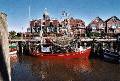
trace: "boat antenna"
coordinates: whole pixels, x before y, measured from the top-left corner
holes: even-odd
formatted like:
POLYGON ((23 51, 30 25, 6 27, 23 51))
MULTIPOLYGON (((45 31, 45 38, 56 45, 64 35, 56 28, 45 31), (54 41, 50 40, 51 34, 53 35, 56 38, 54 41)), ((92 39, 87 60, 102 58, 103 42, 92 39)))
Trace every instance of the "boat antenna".
POLYGON ((30 22, 31 18, 31 4, 30 6, 31 0, 28 0, 28 19, 30 22))
POLYGON ((31 15, 31 8, 30 4, 31 0, 28 0, 28 19, 26 20, 28 20, 27 24, 28 22, 27 26, 30 27, 31 15))
POLYGON ((31 7, 30 4, 28 8, 29 10, 29 17, 28 17, 30 21, 31 19, 31 7))

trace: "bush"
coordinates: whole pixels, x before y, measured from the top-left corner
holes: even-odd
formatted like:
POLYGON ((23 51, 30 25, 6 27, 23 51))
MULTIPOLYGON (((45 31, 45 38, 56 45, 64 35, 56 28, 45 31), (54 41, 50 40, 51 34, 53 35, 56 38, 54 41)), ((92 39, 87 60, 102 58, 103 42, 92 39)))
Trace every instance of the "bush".
POLYGON ((100 33, 94 32, 86 32, 87 36, 88 37, 92 37, 92 36, 96 37, 100 37, 102 35, 100 33))

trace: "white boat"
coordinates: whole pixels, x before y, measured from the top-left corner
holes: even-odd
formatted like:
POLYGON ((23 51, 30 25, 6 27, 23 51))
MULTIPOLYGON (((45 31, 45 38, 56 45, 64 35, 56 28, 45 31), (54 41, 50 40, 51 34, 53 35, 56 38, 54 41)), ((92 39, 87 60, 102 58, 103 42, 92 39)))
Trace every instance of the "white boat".
POLYGON ((9 44, 9 53, 10 57, 17 57, 17 46, 15 44, 11 44, 10 46, 9 44))

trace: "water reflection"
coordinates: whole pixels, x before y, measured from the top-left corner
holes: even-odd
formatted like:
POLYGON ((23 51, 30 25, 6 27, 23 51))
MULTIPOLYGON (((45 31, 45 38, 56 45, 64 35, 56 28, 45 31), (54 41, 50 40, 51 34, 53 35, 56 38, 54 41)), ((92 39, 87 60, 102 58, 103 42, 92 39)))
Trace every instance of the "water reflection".
POLYGON ((120 69, 120 65, 111 64, 104 62, 102 62, 98 60, 93 60, 75 59, 40 59, 26 56, 22 56, 21 58, 20 56, 19 60, 13 63, 11 60, 12 66, 12 77, 13 81, 95 81, 102 80, 100 81, 109 80, 116 80, 116 81, 120 79, 120 77, 118 77, 120 71, 117 71, 120 69), (114 66, 115 66, 115 68, 111 67, 114 66), (117 76, 112 76, 114 75, 116 75, 117 76), (107 77, 111 76, 110 78, 107 77), (111 73, 111 74, 109 73, 110 71, 111 73), (109 75, 106 75, 107 74, 109 75))
POLYGON ((36 62, 32 62, 33 66, 32 64, 31 68, 34 76, 35 73, 36 75, 41 77, 42 80, 47 81, 55 81, 59 80, 64 81, 70 81, 74 80, 74 78, 76 75, 76 73, 81 72, 89 72, 90 70, 90 65, 88 60, 83 60, 75 59, 69 60, 61 59, 63 60, 59 59, 56 59, 52 60, 54 59, 50 60, 52 59, 47 60, 41 59, 43 60, 37 60, 36 62))

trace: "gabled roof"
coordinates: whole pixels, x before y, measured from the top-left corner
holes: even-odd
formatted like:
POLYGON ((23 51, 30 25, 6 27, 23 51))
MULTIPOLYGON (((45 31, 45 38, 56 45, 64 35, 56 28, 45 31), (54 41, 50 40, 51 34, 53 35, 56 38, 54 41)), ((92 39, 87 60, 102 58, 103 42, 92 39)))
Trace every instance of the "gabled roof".
POLYGON ((97 23, 101 21, 101 22, 105 22, 99 17, 95 17, 97 18, 93 19, 91 23, 97 23))
POLYGON ((99 16, 94 19, 96 19, 100 21, 104 22, 99 16))
POLYGON ((118 17, 114 16, 112 16, 112 17, 106 20, 105 22, 108 22, 109 20, 114 19, 120 21, 120 19, 118 17))
POLYGON ((104 21, 99 17, 97 17, 91 21, 88 25, 89 28, 91 24, 96 24, 96 26, 99 22, 103 22, 104 24, 104 21))

